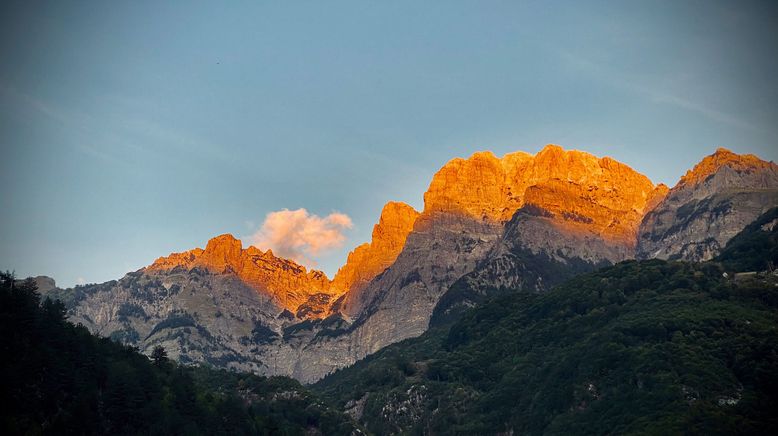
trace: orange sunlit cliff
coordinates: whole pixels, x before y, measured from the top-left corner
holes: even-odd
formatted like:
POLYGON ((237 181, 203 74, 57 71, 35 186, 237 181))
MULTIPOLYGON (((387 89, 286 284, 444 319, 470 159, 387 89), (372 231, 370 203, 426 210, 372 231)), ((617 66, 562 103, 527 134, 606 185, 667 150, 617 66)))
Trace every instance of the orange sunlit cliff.
POLYGON ((508 221, 518 209, 526 205, 536 206, 559 218, 559 223, 590 228, 604 238, 616 239, 633 244, 639 223, 646 210, 659 202, 668 191, 665 185, 654 186, 648 178, 625 165, 607 157, 599 158, 588 153, 573 150, 567 151, 556 145, 549 145, 535 155, 519 152, 507 154, 499 159, 490 152, 479 152, 466 159, 457 158, 448 163, 436 174, 425 196, 425 214, 437 212, 462 213, 478 219, 508 221))
MULTIPOLYGON (((359 290, 396 261, 414 227, 434 225, 436 216, 459 216, 471 220, 505 223, 521 208, 528 208, 563 231, 587 233, 631 250, 635 247, 638 229, 644 216, 668 195, 669 188, 662 184, 656 186, 645 176, 609 157, 599 158, 589 153, 548 145, 535 155, 522 152, 509 153, 500 158, 489 152, 478 152, 466 159, 456 158, 445 164, 434 176, 424 196, 424 211, 420 213, 404 203, 390 202, 384 206, 378 223, 374 226, 371 242, 356 247, 331 281, 323 272, 307 269, 293 261, 277 257, 269 250, 264 252, 252 246, 244 249, 240 241, 227 234, 210 240, 205 249, 196 249, 158 259, 147 269, 158 270, 203 268, 215 272, 231 271, 254 289, 270 296, 282 307, 294 312, 314 295, 325 294, 332 301, 347 292, 359 290)), ((674 191, 686 185, 699 183, 724 166, 736 171, 776 165, 749 155, 738 155, 720 148, 684 175, 674 191)), ((325 310, 308 316, 327 316, 325 310)))
POLYGON ((725 148, 718 148, 714 154, 707 156, 684 175, 674 189, 677 190, 682 187, 698 184, 702 182, 725 166, 731 170, 737 172, 752 172, 760 170, 771 169, 775 172, 778 168, 775 163, 762 160, 758 157, 752 154, 738 155, 725 148))
POLYGON ((283 307, 295 310, 313 294, 330 292, 330 281, 322 271, 309 270, 293 261, 274 256, 271 250, 264 252, 252 246, 243 250, 241 241, 226 233, 208 241, 205 250, 198 248, 182 253, 176 253, 158 259, 147 269, 152 270, 169 270, 179 267, 186 269, 200 268, 216 273, 232 271, 244 282, 253 288, 271 296, 283 307))
POLYGON ((399 202, 389 202, 384 206, 379 221, 373 229, 371 242, 363 244, 355 248, 348 256, 346 264, 338 270, 333 281, 334 289, 351 290, 364 285, 392 264, 400 253, 408 235, 412 230, 419 213, 409 205, 399 202))

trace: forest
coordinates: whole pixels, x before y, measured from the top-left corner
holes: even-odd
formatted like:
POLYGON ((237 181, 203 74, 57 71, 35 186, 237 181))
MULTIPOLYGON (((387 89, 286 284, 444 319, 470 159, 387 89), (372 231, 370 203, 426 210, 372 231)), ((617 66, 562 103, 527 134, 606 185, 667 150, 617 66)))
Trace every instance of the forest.
POLYGON ((167 359, 165 349, 156 348, 150 359, 133 348, 93 335, 84 327, 73 325, 65 319, 65 309, 61 302, 41 298, 32 280, 18 281, 9 273, 1 273, 0 278, 0 368, 0 434, 170 434, 174 435, 229 434, 299 435, 304 434, 351 434, 356 428, 346 415, 333 409, 293 379, 282 377, 267 378, 202 367, 181 365, 167 359))

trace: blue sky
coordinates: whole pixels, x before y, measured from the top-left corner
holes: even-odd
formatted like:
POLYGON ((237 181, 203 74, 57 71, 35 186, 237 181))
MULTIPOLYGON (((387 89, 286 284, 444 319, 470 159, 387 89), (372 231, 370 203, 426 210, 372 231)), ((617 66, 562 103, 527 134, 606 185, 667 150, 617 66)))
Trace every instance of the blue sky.
POLYGON ((339 211, 353 220, 342 248, 329 250, 316 260, 331 276, 354 245, 366 241, 385 201, 400 200, 422 209, 422 194, 435 171, 449 159, 487 148, 499 155, 516 150, 535 152, 549 143, 615 157, 655 180, 672 185, 686 170, 720 146, 778 161, 777 6, 768 2, 667 1, 569 2, 430 1, 390 2, 5 2, 0 7, 0 199, 3 203, 0 236, 0 268, 14 270, 20 275, 53 275, 61 285, 115 279, 170 252, 204 245, 208 238, 226 232, 245 238, 255 233, 269 212, 301 208, 323 217, 339 211))

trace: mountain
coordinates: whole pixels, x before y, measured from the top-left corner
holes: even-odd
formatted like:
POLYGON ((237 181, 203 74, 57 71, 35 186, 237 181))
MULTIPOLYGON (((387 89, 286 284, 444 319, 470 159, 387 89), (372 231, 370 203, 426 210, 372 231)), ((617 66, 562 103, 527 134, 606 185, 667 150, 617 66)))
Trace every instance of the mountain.
POLYGON ((378 223, 374 226, 371 242, 360 245, 350 252, 345 265, 340 268, 333 279, 333 288, 346 291, 358 292, 374 278, 381 273, 393 263, 404 247, 407 236, 412 230, 419 213, 409 205, 399 202, 389 202, 383 208, 378 223))
POLYGON ((433 309, 440 298, 456 280, 472 271, 492 254, 497 252, 505 231, 505 223, 520 209, 536 211, 542 226, 558 235, 559 240, 549 240, 540 232, 532 232, 523 243, 535 254, 556 256, 562 245, 568 247, 567 257, 598 263, 619 261, 633 253, 637 229, 645 208, 657 196, 657 189, 648 178, 609 158, 601 158, 579 151, 565 151, 560 146, 548 145, 535 156, 520 152, 499 158, 488 152, 477 153, 467 159, 453 159, 435 174, 424 197, 425 206, 396 261, 360 292, 347 294, 343 312, 356 319, 351 326, 349 351, 356 360, 398 340, 419 335, 427 329, 433 309), (602 242, 598 248, 581 243, 594 237, 602 242))
POLYGON ((11 275, 0 273, 0 334, 3 357, 0 361, 1 386, 0 393, 0 433, 7 435, 113 434, 230 435, 282 434, 297 435, 361 434, 347 415, 334 409, 293 380, 284 378, 266 378, 198 367, 190 367, 170 362, 159 352, 152 361, 131 348, 91 334, 83 326, 77 326, 65 321, 63 304, 40 298, 36 290, 37 278, 26 281, 15 281, 11 275))
MULTIPOLYGON (((634 227, 634 214, 628 231, 623 233, 630 244, 614 244, 608 237, 608 229, 596 228, 589 232, 562 232, 554 217, 560 213, 536 204, 568 204, 568 211, 561 211, 564 217, 574 216, 571 210, 585 198, 568 189, 559 193, 551 189, 542 189, 543 201, 532 202, 519 210, 506 225, 501 241, 473 271, 457 280, 440 300, 433 311, 432 325, 444 323, 456 318, 466 310, 493 296, 517 289, 543 291, 576 275, 618 261, 633 258, 685 259, 694 261, 707 260, 719 253, 729 239, 771 207, 778 205, 778 166, 751 155, 738 155, 721 148, 686 173, 671 190, 661 184, 655 187, 640 213, 638 231, 634 227), (555 201, 552 196, 563 197, 555 201)), ((576 223, 587 224, 588 215, 584 212, 576 223)), ((634 182, 621 185, 634 186, 634 182)), ((570 227, 570 219, 564 227, 570 227)))
POLYGON ((424 208, 420 213, 404 203, 390 202, 384 207, 370 242, 356 247, 332 280, 323 274, 250 246, 246 248, 230 234, 211 239, 205 247, 162 257, 149 266, 108 283, 51 291, 67 304, 70 318, 87 326, 92 331, 140 348, 146 354, 159 344, 181 362, 207 362, 217 366, 269 375, 289 375, 308 383, 403 339, 418 336, 430 327, 454 322, 470 308, 503 294, 521 290, 543 292, 576 275, 629 259, 701 245, 698 240, 709 229, 720 247, 762 212, 775 204, 775 164, 721 150, 703 160, 672 189, 652 183, 647 177, 612 159, 550 145, 534 155, 519 152, 497 157, 489 152, 479 152, 466 159, 452 159, 434 175, 424 197, 424 208), (722 201, 728 203, 726 213, 717 212, 722 201))
POLYGON ((778 265, 778 207, 774 207, 761 216, 728 242, 723 250, 716 258, 731 270, 742 271, 755 271, 774 270, 778 265))
MULTIPOLYGON (((732 276, 731 264, 630 260, 573 278, 548 292, 540 293, 516 289, 486 301, 450 325, 434 327, 419 337, 394 344, 318 382, 312 388, 349 412, 374 434, 769 434, 778 422, 774 413, 778 397, 778 275, 767 272, 732 276)), ((770 251, 776 250, 775 228, 760 229, 775 220, 775 213, 760 226, 746 231, 743 237, 770 251)), ((741 257, 742 250, 733 250, 729 261, 746 262, 760 255, 741 257)))
POLYGON ((242 243, 231 235, 225 234, 209 240, 204 250, 196 249, 159 258, 144 271, 150 274, 168 275, 177 271, 190 271, 198 269, 218 274, 232 273, 243 283, 265 296, 270 297, 277 306, 288 310, 297 311, 302 304, 320 299, 327 299, 337 295, 332 293, 329 280, 323 272, 314 270, 309 272, 306 268, 292 261, 274 256, 271 250, 263 252, 255 247, 242 248, 242 243))
MULTIPOLYGON (((37 282, 47 285, 42 292, 74 301, 102 293, 85 286, 62 291, 46 276, 20 281, 0 273, 0 333, 4 355, 15 357, 0 361, 6 378, 0 391, 0 426, 4 433, 99 434, 175 433, 196 434, 362 434, 358 424, 373 434, 497 433, 542 434, 618 433, 769 434, 778 423, 773 412, 778 405, 778 336, 778 272, 772 270, 778 257, 778 207, 773 207, 731 239, 713 261, 698 263, 657 260, 623 262, 575 277, 544 292, 518 287, 487 299, 452 322, 435 326, 420 336, 388 346, 346 369, 340 369, 307 389, 287 378, 266 378, 171 363, 156 353, 153 363, 132 348, 95 335, 65 320, 65 306, 47 299, 42 302, 35 290, 37 282)), ((233 271, 215 273, 193 267, 189 272, 214 284, 216 278, 238 277, 233 271)), ((135 293, 144 294, 143 281, 135 280, 135 293)), ((302 323, 323 322, 310 318, 302 323)))
POLYGON ((644 219, 640 227, 636 256, 640 258, 681 259, 697 261, 711 259, 725 246, 726 242, 759 216, 778 203, 778 165, 772 162, 766 162, 753 155, 738 155, 720 147, 714 154, 706 157, 691 170, 686 173, 667 195, 644 219))

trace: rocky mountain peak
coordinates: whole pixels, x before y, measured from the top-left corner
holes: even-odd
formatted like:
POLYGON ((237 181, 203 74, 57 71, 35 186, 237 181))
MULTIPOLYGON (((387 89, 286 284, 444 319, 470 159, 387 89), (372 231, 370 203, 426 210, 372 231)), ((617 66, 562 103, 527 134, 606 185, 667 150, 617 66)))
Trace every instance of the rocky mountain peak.
POLYGON ((597 231, 616 236, 626 241, 633 240, 641 217, 648 205, 654 206, 667 190, 654 186, 649 179, 628 166, 608 157, 599 158, 591 154, 575 150, 567 150, 550 143, 535 155, 520 152, 507 154, 500 159, 490 152, 478 152, 466 159, 457 158, 450 161, 436 173, 425 195, 425 216, 441 212, 497 222, 507 222, 517 210, 528 204, 546 211, 563 221, 594 224, 597 231))
POLYGON ((429 214, 437 212, 444 212, 475 217, 480 219, 482 217, 496 220, 500 218, 505 197, 505 170, 500 160, 490 152, 477 152, 467 159, 457 158, 453 159, 444 165, 434 176, 424 197, 425 206, 424 213, 429 214))
POLYGON ((346 264, 338 270, 333 281, 333 287, 345 291, 352 290, 365 284, 393 263, 401 251, 408 235, 412 230, 419 213, 409 205, 401 202, 389 202, 383 207, 379 221, 373 229, 371 242, 360 245, 349 253, 346 264))
POLYGON ((199 258, 200 264, 204 266, 215 270, 220 271, 229 266, 237 270, 241 266, 243 250, 241 241, 237 239, 231 234, 223 234, 209 240, 204 251, 199 258))
POLYGON ((696 261, 707 260, 716 255, 730 239, 752 221, 778 203, 778 165, 760 159, 752 154, 740 155, 719 147, 714 153, 704 158, 684 175, 674 187, 655 206, 650 208, 641 223, 637 247, 637 257, 642 258, 680 259, 696 261))
POLYGON ((276 257, 269 248, 265 253, 253 246, 243 249, 241 241, 230 234, 224 234, 208 240, 205 250, 198 248, 180 253, 175 253, 158 259, 145 270, 151 273, 167 273, 179 268, 188 269, 201 268, 216 274, 233 274, 245 284, 259 293, 273 299, 280 308, 296 312, 299 306, 305 303, 313 296, 319 294, 332 295, 331 282, 323 272, 315 270, 308 271, 305 267, 291 260, 276 257))
POLYGON ((679 189, 683 187, 692 186, 703 182, 713 175, 717 173, 724 167, 739 173, 751 173, 763 170, 770 171, 774 173, 778 172, 778 165, 772 162, 767 162, 752 154, 739 155, 725 148, 720 147, 712 154, 707 156, 684 175, 683 175, 674 189, 679 189))

